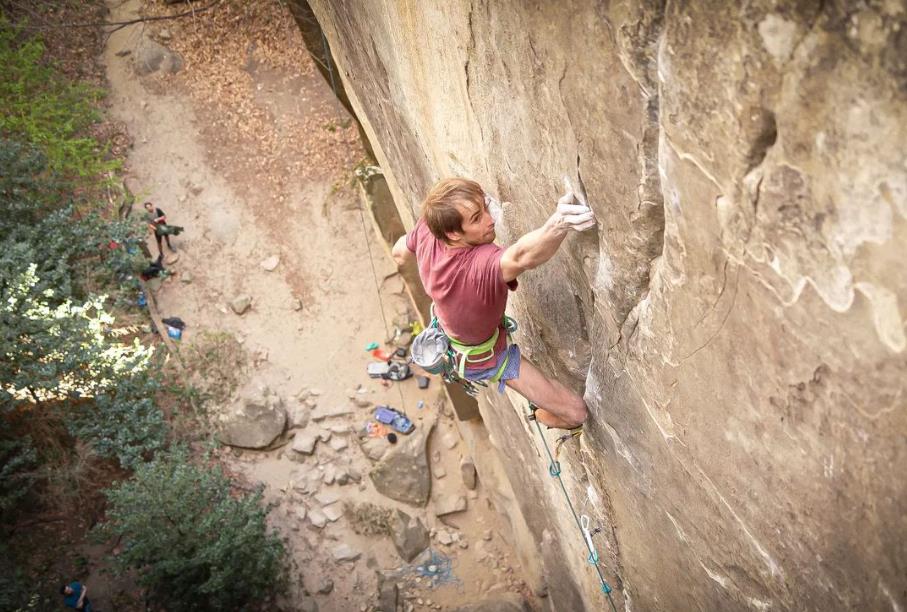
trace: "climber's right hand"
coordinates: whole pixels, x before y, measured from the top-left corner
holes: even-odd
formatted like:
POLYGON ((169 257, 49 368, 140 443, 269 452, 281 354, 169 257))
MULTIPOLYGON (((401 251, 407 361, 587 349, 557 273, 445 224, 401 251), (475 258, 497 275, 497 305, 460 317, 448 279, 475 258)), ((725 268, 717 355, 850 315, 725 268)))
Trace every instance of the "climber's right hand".
POLYGON ((588 206, 578 203, 573 191, 568 188, 566 192, 558 201, 557 206, 557 213, 560 217, 561 223, 567 228, 577 231, 583 231, 592 227, 596 224, 594 213, 588 206))

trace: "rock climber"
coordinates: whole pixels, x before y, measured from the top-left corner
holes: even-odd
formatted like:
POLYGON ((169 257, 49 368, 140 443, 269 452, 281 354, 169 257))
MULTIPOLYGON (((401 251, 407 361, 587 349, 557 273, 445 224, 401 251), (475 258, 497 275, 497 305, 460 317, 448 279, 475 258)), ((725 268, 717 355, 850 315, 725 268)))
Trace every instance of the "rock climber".
POLYGON ((595 225, 594 213, 586 206, 579 204, 570 189, 558 200, 556 210, 541 227, 524 235, 506 249, 495 244, 495 217, 501 206, 474 181, 459 178, 441 180, 432 188, 423 203, 421 216, 413 230, 399 239, 392 250, 394 259, 400 267, 415 258, 424 288, 434 302, 434 313, 447 336, 459 343, 476 347, 488 344, 497 332, 497 340, 484 354, 470 354, 465 367, 465 378, 472 381, 499 380, 499 393, 506 384, 536 405, 535 418, 549 427, 571 429, 582 425, 587 416, 587 407, 583 399, 558 381, 549 379, 520 354, 519 347, 508 343, 503 318, 509 291, 516 290, 519 275, 550 260, 570 231, 583 231, 595 225))

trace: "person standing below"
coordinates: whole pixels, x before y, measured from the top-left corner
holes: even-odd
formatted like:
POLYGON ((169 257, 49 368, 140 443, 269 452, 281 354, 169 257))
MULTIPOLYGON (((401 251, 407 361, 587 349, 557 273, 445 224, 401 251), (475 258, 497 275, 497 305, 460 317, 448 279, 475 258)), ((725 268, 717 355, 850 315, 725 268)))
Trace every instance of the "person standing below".
POLYGON ((159 257, 163 258, 162 243, 162 238, 166 241, 167 245, 171 252, 176 252, 170 241, 171 230, 176 228, 167 225, 166 220, 166 214, 159 208, 155 208, 151 202, 145 202, 144 207, 146 211, 146 218, 148 225, 149 231, 153 232, 159 252, 159 257))
POLYGON ((393 249, 393 257, 400 267, 415 258, 424 288, 434 302, 434 313, 446 335, 454 341, 471 349, 488 349, 478 355, 472 352, 464 354, 466 379, 499 381, 499 393, 507 385, 536 405, 535 418, 549 427, 572 429, 584 424, 588 413, 585 401, 558 381, 548 379, 530 362, 521 356, 517 345, 509 344, 503 318, 509 291, 516 290, 518 275, 541 265, 552 258, 570 231, 584 231, 596 224, 594 214, 587 206, 578 204, 570 190, 559 199, 556 210, 541 227, 524 235, 506 249, 495 244, 495 219, 490 208, 501 207, 476 182, 460 178, 441 180, 432 188, 423 203, 421 216, 414 229, 399 239, 393 249))
POLYGON ((63 585, 59 591, 64 597, 64 603, 67 607, 86 612, 92 612, 92 606, 87 597, 87 587, 76 580, 68 585, 63 585))

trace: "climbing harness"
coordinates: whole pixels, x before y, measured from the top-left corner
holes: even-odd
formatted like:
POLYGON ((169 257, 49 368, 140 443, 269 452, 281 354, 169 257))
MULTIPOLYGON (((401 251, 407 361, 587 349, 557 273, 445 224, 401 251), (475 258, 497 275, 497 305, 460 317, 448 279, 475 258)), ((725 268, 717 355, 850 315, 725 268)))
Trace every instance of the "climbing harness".
POLYGON ((444 331, 434 311, 434 303, 430 310, 431 318, 429 325, 413 341, 411 351, 412 361, 428 372, 441 375, 447 383, 460 383, 469 395, 478 395, 478 386, 486 387, 488 382, 498 382, 503 374, 509 362, 510 356, 508 350, 512 342, 511 337, 518 327, 516 320, 504 315, 501 321, 506 334, 505 357, 493 376, 481 381, 473 381, 466 378, 466 365, 492 361, 496 356, 494 348, 499 338, 500 328, 496 328, 493 334, 488 340, 476 345, 468 345, 453 338, 444 331))
MULTIPOLYGON (((527 418, 530 422, 534 421, 539 435, 542 440, 549 462, 548 471, 550 476, 557 478, 565 499, 579 529, 589 553, 587 560, 595 569, 598 575, 601 590, 607 598, 613 612, 617 611, 611 594, 612 588, 605 579, 599 564, 599 557, 592 540, 592 535, 599 530, 589 530, 590 522, 588 516, 579 517, 572 503, 562 478, 560 464, 552 453, 549 447, 543 431, 535 413, 538 407, 529 401, 527 418)), ((561 437, 557 441, 565 441, 578 436, 581 430, 576 433, 572 430, 561 437)), ((556 444, 556 452, 561 447, 556 444)))

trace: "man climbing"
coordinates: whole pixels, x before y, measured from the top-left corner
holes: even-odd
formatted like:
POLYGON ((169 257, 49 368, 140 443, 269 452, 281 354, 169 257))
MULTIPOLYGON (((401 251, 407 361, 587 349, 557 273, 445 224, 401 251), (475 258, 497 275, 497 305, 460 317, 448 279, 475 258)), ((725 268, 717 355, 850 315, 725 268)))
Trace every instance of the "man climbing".
POLYGON ((587 408, 583 399, 559 382, 546 378, 532 363, 521 357, 517 344, 509 344, 503 318, 509 291, 516 289, 519 275, 550 260, 570 231, 582 231, 595 225, 594 213, 586 206, 577 204, 570 190, 558 200, 556 211, 541 227, 524 235, 506 249, 494 244, 495 234, 494 208, 499 208, 497 202, 487 196, 479 184, 470 180, 455 178, 442 180, 433 187, 423 203, 422 214, 414 229, 399 239, 393 249, 393 257, 400 267, 415 257, 424 287, 434 303, 434 311, 441 327, 453 343, 465 348, 465 379, 499 381, 499 393, 506 383, 537 406, 536 419, 552 428, 576 428, 586 420, 587 408))

